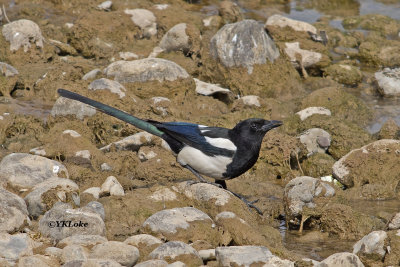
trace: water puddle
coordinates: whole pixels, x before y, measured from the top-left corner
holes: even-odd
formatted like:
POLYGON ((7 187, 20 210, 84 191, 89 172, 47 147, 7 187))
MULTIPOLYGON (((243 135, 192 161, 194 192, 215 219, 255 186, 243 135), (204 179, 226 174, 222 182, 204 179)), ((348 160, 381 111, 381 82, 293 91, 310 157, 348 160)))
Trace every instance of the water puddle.
POLYGON ((52 104, 45 103, 41 101, 35 100, 22 100, 2 97, 0 99, 0 110, 6 110, 16 114, 30 115, 42 119, 44 122, 50 114, 52 106, 52 104))

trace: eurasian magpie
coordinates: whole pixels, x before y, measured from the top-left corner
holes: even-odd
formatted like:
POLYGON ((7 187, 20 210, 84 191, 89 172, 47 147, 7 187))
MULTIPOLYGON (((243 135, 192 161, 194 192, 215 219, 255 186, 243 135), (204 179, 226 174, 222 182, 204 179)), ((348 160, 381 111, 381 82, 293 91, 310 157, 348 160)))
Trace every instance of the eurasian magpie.
MULTIPOLYGON (((211 127, 192 123, 182 122, 160 122, 152 120, 143 120, 124 112, 104 104, 75 93, 62 89, 58 89, 58 93, 63 97, 79 101, 94 107, 103 112, 135 126, 154 135, 158 136, 165 140, 175 154, 179 163, 184 167, 190 170, 201 182, 210 183, 200 175, 202 174, 214 178, 219 186, 226 189, 226 185, 225 181, 239 176, 251 168, 257 161, 263 138, 268 131, 283 124, 281 121, 271 120, 271 121, 258 118, 252 118, 241 121, 232 129, 217 127, 211 127)), ((241 199, 249 206, 255 208, 260 214, 260 211, 250 202, 234 192, 229 191, 241 199)))

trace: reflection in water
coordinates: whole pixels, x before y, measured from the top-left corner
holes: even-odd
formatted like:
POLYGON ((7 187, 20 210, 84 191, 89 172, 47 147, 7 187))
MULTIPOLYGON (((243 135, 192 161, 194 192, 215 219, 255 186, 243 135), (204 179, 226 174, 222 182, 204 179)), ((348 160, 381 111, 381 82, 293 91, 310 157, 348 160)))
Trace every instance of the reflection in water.
POLYGON ((50 113, 52 106, 52 105, 38 101, 32 101, 34 100, 27 101, 9 98, 4 97, 0 97, 0 110, 8 110, 13 113, 18 114, 31 115, 35 117, 37 117, 45 121, 50 113))

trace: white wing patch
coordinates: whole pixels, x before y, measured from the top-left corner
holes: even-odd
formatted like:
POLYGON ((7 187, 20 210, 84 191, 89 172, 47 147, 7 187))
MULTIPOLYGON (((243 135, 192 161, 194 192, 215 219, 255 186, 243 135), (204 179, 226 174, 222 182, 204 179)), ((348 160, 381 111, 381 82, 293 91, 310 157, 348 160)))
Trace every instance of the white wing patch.
POLYGON ((214 178, 223 178, 223 175, 226 171, 226 167, 232 162, 232 158, 223 156, 213 156, 213 157, 205 155, 204 153, 197 149, 189 146, 185 146, 179 153, 177 157, 177 160, 182 166, 189 165, 198 172, 207 176, 214 178))
POLYGON ((227 149, 231 150, 236 151, 237 147, 235 146, 233 142, 228 139, 224 138, 215 138, 205 137, 206 141, 210 144, 216 147, 221 148, 227 149))

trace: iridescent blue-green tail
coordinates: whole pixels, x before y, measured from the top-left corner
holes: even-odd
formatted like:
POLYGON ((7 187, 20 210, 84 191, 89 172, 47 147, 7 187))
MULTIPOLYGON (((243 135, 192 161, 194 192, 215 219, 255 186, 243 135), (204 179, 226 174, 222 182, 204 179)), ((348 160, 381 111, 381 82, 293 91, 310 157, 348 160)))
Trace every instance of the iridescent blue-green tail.
POLYGON ((117 118, 123 121, 133 125, 138 128, 148 132, 157 136, 160 136, 165 133, 161 131, 153 125, 148 122, 131 115, 127 113, 107 105, 96 101, 78 94, 64 89, 58 89, 58 94, 63 97, 78 101, 94 107, 98 110, 102 112, 117 118))

